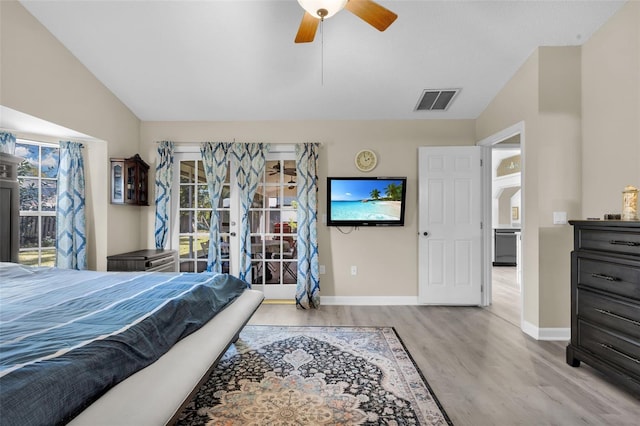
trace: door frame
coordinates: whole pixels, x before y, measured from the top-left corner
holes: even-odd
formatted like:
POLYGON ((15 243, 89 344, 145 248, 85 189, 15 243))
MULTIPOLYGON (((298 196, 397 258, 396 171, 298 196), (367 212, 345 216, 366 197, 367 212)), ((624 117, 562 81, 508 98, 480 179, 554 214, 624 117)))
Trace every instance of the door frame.
MULTIPOLYGON (((491 248, 492 238, 492 152, 493 146, 516 135, 520 135, 521 167, 521 245, 524 240, 524 227, 526 223, 525 175, 525 121, 521 121, 481 140, 475 144, 482 147, 481 156, 483 160, 482 181, 482 188, 483 210, 482 215, 483 225, 483 280, 485 284, 482 294, 482 306, 489 306, 492 301, 492 252, 491 248)), ((524 331, 524 313, 526 286, 523 271, 526 264, 522 255, 519 260, 521 264, 519 270, 521 287, 520 296, 520 328, 524 331)))
MULTIPOLYGON (((230 194, 230 228, 228 232, 238 234, 238 238, 230 238, 230 252, 234 255, 230 255, 230 273, 238 274, 240 261, 239 257, 240 245, 240 218, 241 204, 238 191, 232 189, 230 194)), ((174 153, 188 158, 181 158, 174 163, 174 173, 172 185, 172 190, 175 182, 179 182, 179 160, 202 160, 200 151, 201 143, 191 142, 176 143, 174 153)), ((283 284, 273 285, 251 284, 254 288, 261 291, 271 299, 284 299, 289 300, 294 299, 297 283, 291 284, 283 284)), ((174 230, 179 229, 179 215, 177 214, 180 197, 175 195, 171 197, 168 228, 170 237, 168 246, 179 251, 179 242, 174 235, 174 230)), ((272 143, 267 154, 267 161, 278 160, 295 160, 295 144, 280 143, 276 144, 272 143)), ((236 187, 236 176, 231 172, 230 183, 232 188, 236 187)))

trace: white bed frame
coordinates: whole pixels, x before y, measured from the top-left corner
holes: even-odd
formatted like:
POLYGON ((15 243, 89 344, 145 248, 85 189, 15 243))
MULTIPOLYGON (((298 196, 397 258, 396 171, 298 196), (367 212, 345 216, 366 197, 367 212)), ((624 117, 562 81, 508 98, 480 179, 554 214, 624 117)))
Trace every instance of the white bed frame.
POLYGON ((107 426, 123 425, 156 426, 174 423, 179 413, 206 379, 211 371, 230 345, 236 341, 241 330, 264 299, 263 293, 255 290, 247 290, 233 302, 200 329, 179 342, 168 352, 155 362, 126 379, 111 389, 71 421, 68 425, 107 426))

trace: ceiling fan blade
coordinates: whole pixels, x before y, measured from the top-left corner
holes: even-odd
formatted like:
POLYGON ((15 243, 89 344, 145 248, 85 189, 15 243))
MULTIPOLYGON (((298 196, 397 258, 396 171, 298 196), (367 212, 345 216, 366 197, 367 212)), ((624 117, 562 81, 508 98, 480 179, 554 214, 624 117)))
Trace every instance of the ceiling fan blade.
POLYGON ((301 22, 295 39, 295 43, 305 43, 312 42, 314 39, 318 25, 320 20, 314 17, 306 11, 301 22))
POLYGON ((380 31, 386 30, 397 18, 397 14, 370 0, 349 0, 346 5, 345 8, 360 18, 380 31))

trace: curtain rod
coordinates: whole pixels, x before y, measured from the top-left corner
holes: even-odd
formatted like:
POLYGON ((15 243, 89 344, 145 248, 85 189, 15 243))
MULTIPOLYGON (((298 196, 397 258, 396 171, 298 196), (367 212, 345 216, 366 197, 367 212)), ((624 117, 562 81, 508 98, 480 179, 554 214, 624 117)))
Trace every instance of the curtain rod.
MULTIPOLYGON (((178 141, 168 140, 166 141, 171 142, 175 144, 182 144, 186 145, 189 144, 193 145, 196 144, 200 144, 208 142, 212 142, 210 141, 178 141)), ((246 142, 249 143, 265 143, 285 145, 293 145, 297 143, 281 142, 274 143, 272 142, 246 142)), ((163 142, 164 141, 155 141, 154 144, 159 144, 163 142)), ((235 143, 237 142, 235 138, 230 142, 228 143, 235 143)), ((324 144, 320 142, 319 142, 314 142, 321 146, 324 144)))
MULTIPOLYGON (((213 142, 209 140, 207 141, 183 141, 163 140, 166 141, 171 142, 175 144, 200 144, 208 142, 213 142)), ((237 143, 235 138, 231 141, 215 141, 218 142, 237 143)), ((164 142, 162 141, 155 141, 154 143, 158 144, 164 142)), ((250 142, 253 143, 262 143, 260 142, 250 142)))

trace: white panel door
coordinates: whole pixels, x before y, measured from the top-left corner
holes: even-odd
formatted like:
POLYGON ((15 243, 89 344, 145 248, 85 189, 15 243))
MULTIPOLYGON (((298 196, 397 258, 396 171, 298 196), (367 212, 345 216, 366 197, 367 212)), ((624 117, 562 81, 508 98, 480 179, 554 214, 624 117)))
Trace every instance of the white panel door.
POLYGON ((419 297, 419 303, 442 305, 479 305, 481 301, 481 289, 482 275, 481 270, 482 240, 481 217, 481 182, 480 147, 419 147, 419 297))

